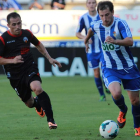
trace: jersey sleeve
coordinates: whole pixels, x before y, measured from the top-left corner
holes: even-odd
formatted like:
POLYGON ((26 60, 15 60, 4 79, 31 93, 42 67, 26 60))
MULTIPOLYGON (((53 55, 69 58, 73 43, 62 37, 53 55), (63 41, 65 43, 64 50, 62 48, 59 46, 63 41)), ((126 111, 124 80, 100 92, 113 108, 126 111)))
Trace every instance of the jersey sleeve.
POLYGON ((123 39, 125 39, 127 37, 131 37, 132 39, 132 35, 129 27, 126 21, 124 20, 120 21, 119 20, 118 27, 119 31, 123 39))
POLYGON ((0 58, 3 56, 5 45, 4 39, 0 36, 0 58))
POLYGON ((33 45, 37 46, 41 43, 40 42, 33 34, 30 30, 26 30, 30 33, 30 41, 33 45))
POLYGON ((82 31, 85 27, 85 25, 83 17, 81 17, 79 21, 78 28, 77 26, 77 31, 75 32, 79 33, 77 32, 82 32, 82 31))

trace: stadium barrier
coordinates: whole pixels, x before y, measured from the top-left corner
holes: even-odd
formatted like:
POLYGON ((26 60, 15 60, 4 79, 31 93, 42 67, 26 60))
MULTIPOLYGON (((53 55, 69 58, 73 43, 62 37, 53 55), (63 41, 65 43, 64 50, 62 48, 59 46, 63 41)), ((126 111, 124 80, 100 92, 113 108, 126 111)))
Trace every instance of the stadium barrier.
MULTIPOLYGON (((92 69, 88 67, 87 62, 85 51, 85 50, 86 49, 78 47, 80 48, 47 48, 48 51, 52 57, 56 59, 62 64, 62 68, 54 67, 48 62, 48 60, 43 57, 42 54, 40 54, 36 48, 31 48, 31 51, 34 56, 35 63, 39 64, 38 65, 40 75, 44 77, 49 77, 54 75, 55 76, 62 76, 60 77, 69 76, 74 76, 79 75, 83 77, 89 76, 88 77, 94 76, 93 75, 93 71, 92 69)), ((140 48, 131 48, 131 50, 133 54, 135 63, 136 63, 140 71, 140 56, 139 54, 140 48)), ((4 74, 3 68, 0 65, 0 74, 4 74)))

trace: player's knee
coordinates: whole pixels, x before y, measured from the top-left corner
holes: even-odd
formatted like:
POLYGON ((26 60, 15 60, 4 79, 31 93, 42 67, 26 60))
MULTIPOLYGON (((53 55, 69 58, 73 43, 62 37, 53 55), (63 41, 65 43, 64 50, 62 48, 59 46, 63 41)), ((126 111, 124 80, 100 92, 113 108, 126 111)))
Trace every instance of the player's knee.
POLYGON ((94 76, 95 78, 99 78, 100 76, 100 71, 98 69, 94 69, 94 76))
POLYGON ((25 103, 27 107, 32 108, 33 106, 33 102, 32 101, 28 101, 25 103))
POLYGON ((43 92, 42 88, 40 87, 35 87, 32 89, 35 94, 38 95, 43 92))
POLYGON ((121 93, 122 92, 118 91, 114 93, 113 96, 114 99, 117 100, 121 98, 121 93))
POLYGON ((135 106, 139 106, 139 98, 134 98, 136 99, 131 99, 131 104, 135 106))

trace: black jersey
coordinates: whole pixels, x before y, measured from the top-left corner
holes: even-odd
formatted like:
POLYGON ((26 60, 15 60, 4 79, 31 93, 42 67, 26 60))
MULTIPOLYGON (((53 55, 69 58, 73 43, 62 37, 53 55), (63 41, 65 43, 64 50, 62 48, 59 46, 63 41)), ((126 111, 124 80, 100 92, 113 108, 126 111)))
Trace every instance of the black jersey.
MULTIPOLYGON (((15 56, 22 55, 24 63, 12 64, 10 64, 4 65, 4 67, 6 74, 9 79, 20 79, 21 76, 31 68, 34 64, 34 60, 31 52, 30 51, 30 43, 31 43, 36 46, 40 43, 38 39, 34 36, 30 30, 23 30, 22 28, 20 35, 17 36, 12 34, 8 31, 5 32, 1 35, 0 40, 0 57, 2 57, 8 59, 13 59, 15 56)), ((37 70, 37 67, 36 68, 37 70)))

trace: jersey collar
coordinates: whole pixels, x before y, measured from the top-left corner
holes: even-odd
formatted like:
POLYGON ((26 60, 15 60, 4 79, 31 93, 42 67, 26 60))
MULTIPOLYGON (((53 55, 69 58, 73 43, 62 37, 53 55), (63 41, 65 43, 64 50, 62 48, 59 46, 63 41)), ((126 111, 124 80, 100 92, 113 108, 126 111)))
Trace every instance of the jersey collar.
POLYGON ((8 29, 7 33, 11 36, 14 37, 18 37, 22 35, 22 29, 19 35, 13 35, 8 29))

